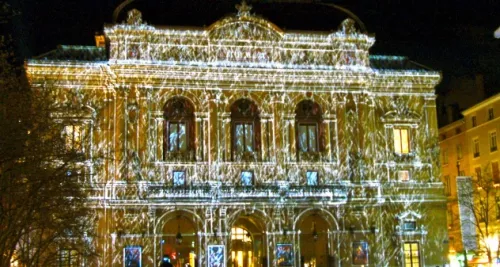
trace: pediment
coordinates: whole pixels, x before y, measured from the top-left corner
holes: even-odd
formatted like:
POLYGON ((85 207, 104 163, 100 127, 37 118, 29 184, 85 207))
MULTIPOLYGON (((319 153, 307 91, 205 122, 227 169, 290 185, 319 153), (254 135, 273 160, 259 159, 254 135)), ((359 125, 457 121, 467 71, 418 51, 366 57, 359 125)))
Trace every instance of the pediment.
POLYGON ((283 32, 282 30, 272 23, 261 18, 253 16, 247 17, 230 17, 218 21, 209 27, 208 32, 209 38, 212 40, 224 40, 253 41, 278 41, 282 38, 283 32))

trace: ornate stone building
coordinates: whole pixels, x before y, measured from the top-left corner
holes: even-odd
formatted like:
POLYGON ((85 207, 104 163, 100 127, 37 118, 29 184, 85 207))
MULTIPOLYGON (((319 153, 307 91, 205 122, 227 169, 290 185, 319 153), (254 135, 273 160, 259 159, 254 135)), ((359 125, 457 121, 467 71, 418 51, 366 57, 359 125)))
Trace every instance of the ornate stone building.
POLYGON ((440 73, 423 68, 404 57, 370 55, 369 50, 376 39, 359 29, 360 22, 348 12, 339 29, 329 33, 285 31, 268 21, 250 13, 250 7, 242 3, 237 14, 222 19, 205 28, 156 27, 143 23, 139 10, 129 11, 128 22, 105 26, 105 47, 63 46, 27 63, 27 70, 33 87, 52 91, 56 109, 53 117, 65 125, 63 133, 70 146, 86 155, 82 182, 89 193, 89 204, 95 211, 96 234, 89 239, 98 253, 98 258, 82 259, 75 257, 70 248, 61 248, 61 259, 67 264, 101 266, 159 266, 164 254, 177 266, 309 266, 443 266, 447 261, 446 201, 439 176, 436 113, 434 88, 440 80, 440 73))

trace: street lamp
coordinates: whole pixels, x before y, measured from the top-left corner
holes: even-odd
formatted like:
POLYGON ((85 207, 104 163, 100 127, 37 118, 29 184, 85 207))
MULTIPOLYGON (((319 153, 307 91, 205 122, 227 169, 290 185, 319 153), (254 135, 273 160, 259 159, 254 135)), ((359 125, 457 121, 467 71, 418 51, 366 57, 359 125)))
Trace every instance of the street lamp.
POLYGON ((176 235, 176 242, 177 244, 181 244, 183 240, 182 234, 181 234, 180 230, 180 226, 178 223, 178 233, 176 235))
POLYGON ((318 234, 316 229, 315 222, 313 222, 313 229, 312 236, 314 241, 317 241, 318 237, 318 234))

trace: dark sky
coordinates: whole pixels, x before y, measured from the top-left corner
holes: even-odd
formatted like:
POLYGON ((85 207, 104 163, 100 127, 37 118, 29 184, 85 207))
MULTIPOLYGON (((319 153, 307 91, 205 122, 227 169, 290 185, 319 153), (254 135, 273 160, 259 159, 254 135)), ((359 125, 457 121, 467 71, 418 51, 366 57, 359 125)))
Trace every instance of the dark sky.
MULTIPOLYGON (((323 0, 322 3, 333 3, 349 9, 363 21, 370 33, 375 35, 376 43, 372 49, 371 53, 394 55, 404 55, 417 62, 443 72, 444 80, 438 91, 446 91, 447 82, 451 76, 473 75, 477 73, 485 74, 486 90, 491 94, 500 91, 500 39, 494 39, 493 33, 500 25, 500 0, 494 0, 369 0, 323 0)), ((124 0, 7 0, 14 10, 19 10, 20 14, 12 19, 13 35, 19 46, 20 55, 28 58, 54 49, 59 44, 94 45, 94 32, 102 30, 105 23, 111 23, 113 10, 124 0)), ((135 0, 132 6, 138 7, 143 13, 143 19, 151 24, 198 26, 209 25, 225 15, 236 12, 234 5, 240 1, 233 0, 135 0)), ((320 0, 247 0, 253 7, 253 13, 263 16, 286 30, 314 30, 331 31, 337 29, 339 23, 337 10, 316 4, 320 0)))

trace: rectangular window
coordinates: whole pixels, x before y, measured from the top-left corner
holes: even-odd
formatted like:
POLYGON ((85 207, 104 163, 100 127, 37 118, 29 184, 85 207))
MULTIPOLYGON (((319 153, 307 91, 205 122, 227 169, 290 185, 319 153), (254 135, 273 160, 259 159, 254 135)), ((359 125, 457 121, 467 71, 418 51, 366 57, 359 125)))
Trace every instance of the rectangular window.
POLYGON ((489 108, 488 111, 488 120, 493 120, 494 118, 494 112, 493 108, 489 108))
POLYGON ((445 189, 445 193, 448 197, 451 193, 451 184, 450 177, 451 176, 447 175, 444 177, 445 189))
POLYGON ((404 245, 404 261, 405 259, 404 266, 407 267, 418 267, 420 266, 419 255, 419 243, 417 242, 405 242, 404 245))
POLYGON ((251 171, 242 171, 240 175, 241 181, 241 185, 244 186, 252 186, 253 184, 253 172, 251 171))
POLYGON ((306 174, 307 185, 310 186, 317 186, 318 184, 318 172, 316 171, 307 171, 306 174))
POLYGON ((173 186, 176 187, 184 187, 186 184, 186 178, 185 171, 173 171, 173 186))
POLYGON ((480 156, 480 150, 479 139, 477 138, 473 140, 473 151, 474 155, 473 153, 474 158, 476 158, 480 156))
POLYGON ((471 120, 472 124, 472 127, 476 127, 477 125, 477 121, 476 116, 472 116, 471 120))
POLYGON ((303 152, 316 152, 317 150, 317 125, 315 124, 299 124, 298 128, 298 132, 299 150, 303 152))
POLYGON ((79 258, 78 251, 74 249, 61 249, 59 255, 59 266, 62 267, 74 267, 79 266, 79 258))
POLYGON ((462 145, 461 144, 457 144, 456 147, 457 159, 462 159, 463 155, 462 149, 462 145))
POLYGON ((410 174, 408 170, 402 170, 398 171, 398 181, 405 182, 411 181, 410 180, 410 174))
POLYGON ((443 163, 444 164, 448 164, 448 153, 447 149, 443 149, 442 153, 443 163))
POLYGON ((403 231, 415 231, 416 229, 416 222, 414 221, 404 221, 403 226, 403 231))
POLYGON ((492 168, 492 177, 495 184, 500 184, 500 176, 499 163, 497 162, 492 162, 491 166, 492 168))
POLYGON ((169 152, 182 151, 186 151, 187 149, 187 141, 186 128, 186 124, 181 122, 169 122, 169 126, 168 133, 169 139, 168 150, 169 152))
POLYGON ((490 135, 490 152, 493 152, 497 150, 497 137, 496 132, 491 132, 490 135))
POLYGON ((398 153, 399 154, 406 154, 410 153, 410 140, 409 129, 407 128, 394 128, 393 132, 394 134, 394 152, 398 153))
POLYGON ((66 149, 69 150, 73 150, 79 152, 83 152, 82 137, 83 139, 83 127, 80 125, 67 125, 65 126, 64 127, 63 134, 65 141, 66 149))
POLYGON ((253 124, 251 123, 236 123, 235 126, 235 151, 239 153, 248 152, 253 152, 254 150, 254 133, 253 124))

